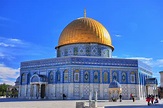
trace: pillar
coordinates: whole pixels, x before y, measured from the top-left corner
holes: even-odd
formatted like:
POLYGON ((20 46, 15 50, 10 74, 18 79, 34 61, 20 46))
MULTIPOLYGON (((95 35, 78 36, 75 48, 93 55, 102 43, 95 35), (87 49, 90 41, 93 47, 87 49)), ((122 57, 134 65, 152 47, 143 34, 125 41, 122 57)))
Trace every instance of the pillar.
POLYGON ((92 92, 90 90, 89 99, 89 107, 91 107, 92 99, 92 92))
POLYGON ((96 90, 95 95, 95 108, 97 108, 97 97, 98 95, 96 90))
POLYGON ((29 92, 29 99, 31 99, 32 95, 32 85, 30 83, 29 92))
POLYGON ((21 85, 19 85, 18 93, 19 91, 18 96, 20 99, 21 95, 21 85))
POLYGON ((39 84, 39 89, 38 87, 39 91, 37 92, 39 92, 39 96, 38 99, 41 99, 41 85, 43 84, 39 84))

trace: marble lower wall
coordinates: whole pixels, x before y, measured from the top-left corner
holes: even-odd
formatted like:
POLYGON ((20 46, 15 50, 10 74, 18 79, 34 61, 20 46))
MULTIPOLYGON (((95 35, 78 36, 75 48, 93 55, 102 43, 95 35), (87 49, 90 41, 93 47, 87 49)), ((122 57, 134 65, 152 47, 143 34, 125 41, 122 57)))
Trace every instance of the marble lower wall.
MULTIPOLYGON (((50 99, 63 99, 63 94, 67 95, 66 96, 66 99, 89 99, 89 95, 91 91, 92 94, 93 100, 94 98, 96 90, 98 94, 98 99, 103 100, 108 100, 109 98, 109 84, 98 84, 80 83, 66 83, 64 84, 47 84, 45 87, 45 98, 50 99)), ((146 93, 145 88, 144 86, 140 86, 135 84, 121 84, 122 90, 122 99, 130 99, 130 94, 132 93, 135 97, 137 99, 142 99, 144 98, 146 93)), ((21 98, 38 99, 39 93, 39 87, 36 85, 21 85, 20 88, 19 97, 21 98)))

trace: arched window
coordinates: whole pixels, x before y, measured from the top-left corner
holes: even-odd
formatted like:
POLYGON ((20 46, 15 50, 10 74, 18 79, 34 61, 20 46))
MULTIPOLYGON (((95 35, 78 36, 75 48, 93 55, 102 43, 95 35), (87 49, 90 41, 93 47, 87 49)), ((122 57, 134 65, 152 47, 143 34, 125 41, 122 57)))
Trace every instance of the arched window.
POLYGON ((107 83, 108 81, 108 73, 106 72, 104 72, 104 83, 107 83))
POLYGON ((86 71, 84 73, 84 82, 89 82, 89 73, 90 72, 86 71))
POLYGON ((113 80, 119 81, 118 80, 117 73, 115 72, 113 72, 113 80))
POLYGON ((60 74, 60 71, 57 71, 56 74, 56 82, 60 82, 60 76, 61 78, 60 74))
POLYGON ((21 82, 24 83, 25 83, 26 77, 25 79, 26 76, 24 72, 22 75, 22 77, 21 82))
POLYGON ((51 71, 49 73, 49 82, 52 83, 54 82, 54 73, 55 72, 51 71))
POLYGON ((121 79, 124 84, 126 81, 126 73, 124 72, 122 72, 122 78, 121 79))
POLYGON ((68 71, 67 68, 64 72, 64 82, 68 82, 68 71))
POLYGON ((132 72, 130 74, 130 79, 131 83, 135 83, 135 74, 136 73, 132 72))
POLYGON ((107 50, 107 56, 110 57, 110 50, 107 50))
POLYGON ((95 83, 99 81, 98 76, 98 72, 96 72, 98 71, 94 72, 94 81, 95 83))
POLYGON ((74 82, 79 82, 79 70, 77 68, 74 72, 74 82))
POLYGON ((60 51, 61 50, 57 49, 57 57, 60 57, 60 51))

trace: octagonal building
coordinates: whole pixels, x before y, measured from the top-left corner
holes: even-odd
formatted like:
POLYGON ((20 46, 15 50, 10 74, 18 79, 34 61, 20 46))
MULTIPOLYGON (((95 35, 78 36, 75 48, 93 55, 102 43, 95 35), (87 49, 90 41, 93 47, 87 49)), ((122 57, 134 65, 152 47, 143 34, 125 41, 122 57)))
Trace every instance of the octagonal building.
POLYGON ((112 58, 112 53, 114 49, 112 42, 111 37, 109 33, 103 25, 97 21, 91 18, 86 17, 82 17, 75 20, 69 23, 63 30, 61 34, 59 39, 58 44, 55 48, 57 51, 57 57, 55 58, 27 61, 21 62, 19 86, 19 98, 38 99, 63 99, 64 96, 66 100, 67 99, 88 99, 91 91, 94 97, 96 91, 98 95, 98 99, 108 100, 110 96, 111 97, 115 95, 119 91, 114 91, 114 93, 109 93, 109 85, 114 79, 119 83, 122 90, 122 99, 130 99, 130 94, 134 95, 138 99, 142 99, 150 93, 154 93, 147 84, 146 79, 152 78, 152 72, 151 67, 147 65, 136 59, 128 59, 112 58))

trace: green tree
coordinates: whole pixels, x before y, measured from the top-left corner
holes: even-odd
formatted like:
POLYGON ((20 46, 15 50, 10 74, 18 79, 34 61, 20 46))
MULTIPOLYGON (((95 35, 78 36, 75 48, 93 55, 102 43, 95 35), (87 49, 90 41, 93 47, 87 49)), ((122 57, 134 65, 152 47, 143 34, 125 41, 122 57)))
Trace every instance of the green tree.
POLYGON ((7 88, 11 85, 7 85, 4 83, 2 84, 0 84, 0 94, 1 96, 5 96, 6 94, 7 88))

